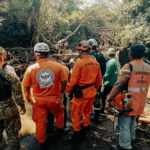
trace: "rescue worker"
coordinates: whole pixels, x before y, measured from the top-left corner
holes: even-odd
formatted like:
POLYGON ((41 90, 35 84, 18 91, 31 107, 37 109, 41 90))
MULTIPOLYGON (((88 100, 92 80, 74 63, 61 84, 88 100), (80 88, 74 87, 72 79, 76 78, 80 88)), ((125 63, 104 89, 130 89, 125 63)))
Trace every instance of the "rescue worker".
POLYGON ((3 48, 0 48, 0 92, 1 90, 0 95, 0 141, 1 143, 2 139, 4 129, 5 129, 7 134, 8 140, 8 144, 10 148, 10 150, 20 150, 21 146, 20 147, 20 142, 19 138, 18 133, 21 128, 21 124, 19 111, 18 110, 17 105, 20 106, 20 111, 21 115, 24 115, 26 111, 21 88, 21 84, 19 80, 15 74, 8 71, 2 69, 2 66, 4 63, 5 56, 3 48))
POLYGON ((53 62, 49 59, 49 48, 47 44, 43 43, 39 43, 35 45, 34 49, 34 53, 36 57, 37 61, 38 62, 28 67, 23 82, 24 94, 26 99, 29 103, 33 104, 33 120, 36 124, 36 133, 37 139, 40 144, 42 150, 47 150, 48 146, 46 140, 46 133, 45 135, 46 127, 46 123, 48 111, 47 112, 48 108, 52 113, 56 119, 57 127, 57 134, 59 135, 63 133, 64 131, 63 126, 64 128, 64 108, 62 99, 63 97, 63 93, 66 87, 67 83, 65 73, 59 63, 53 62), (33 98, 31 101, 30 94, 30 89, 32 85, 33 87, 33 98), (59 85, 61 82, 61 89, 59 92, 59 85))
POLYGON ((87 41, 81 41, 78 46, 78 50, 79 56, 81 60, 79 60, 75 63, 73 71, 71 77, 70 83, 66 90, 68 94, 69 93, 73 90, 74 94, 74 96, 71 102, 71 115, 74 133, 72 137, 70 139, 71 142, 81 140, 81 135, 85 135, 86 131, 86 130, 89 126, 90 122, 90 112, 91 112, 93 108, 92 106, 94 102, 96 93, 97 93, 97 90, 101 84, 102 80, 101 72, 99 63, 90 56, 90 51, 91 47, 89 42, 87 41), (81 130, 81 126, 80 122, 81 120, 81 116, 83 116, 82 123, 82 132, 81 130), (84 95, 77 98, 77 96, 80 92, 81 96, 82 94, 84 95))
POLYGON ((103 77, 104 87, 103 93, 102 96, 102 106, 103 108, 101 109, 101 113, 104 113, 105 107, 105 101, 107 97, 107 96, 110 92, 113 86, 116 82, 119 74, 120 64, 116 59, 115 54, 116 56, 116 53, 114 49, 112 48, 111 47, 108 51, 108 55, 109 59, 106 64, 106 71, 103 77))
MULTIPOLYGON (((89 39, 89 42, 92 47, 91 51, 90 49, 90 54, 93 59, 96 59, 99 64, 100 64, 102 76, 102 78, 104 74, 106 69, 106 61, 104 55, 97 50, 98 44, 96 40, 94 39, 89 39)), ((101 105, 100 101, 101 97, 101 87, 100 87, 97 92, 97 94, 95 98, 94 107, 94 113, 95 111, 94 116, 94 118, 92 118, 96 121, 99 121, 99 117, 101 109, 101 105)))
MULTIPOLYGON (((47 129, 50 131, 48 132, 53 132, 54 130, 54 117, 52 113, 48 110, 47 124, 46 122, 47 126, 47 129)), ((67 66, 60 64, 60 61, 59 56, 57 55, 52 55, 51 61, 52 60, 54 62, 55 62, 59 63, 63 69, 65 73, 66 77, 67 80, 69 77, 69 70, 67 66)), ((66 109, 67 105, 67 101, 66 94, 65 96, 66 90, 63 94, 63 103, 65 107, 64 114, 64 127, 66 132, 69 131, 69 128, 66 128, 67 116, 67 107, 66 109)))
POLYGON ((124 114, 124 113, 119 116, 119 127, 120 131, 119 138, 119 145, 111 145, 111 150, 131 150, 133 149, 132 144, 135 138, 135 123, 137 116, 143 113, 144 107, 146 102, 146 98, 150 82, 150 66, 144 62, 142 60, 143 54, 144 56, 145 47, 144 45, 137 43, 133 43, 129 49, 129 54, 128 54, 130 61, 129 63, 124 65, 121 70, 121 75, 117 82, 115 84, 111 92, 107 98, 105 107, 107 112, 111 113, 110 105, 110 101, 120 92, 121 92, 127 83, 128 87, 128 91, 131 96, 132 102, 132 107, 133 111, 124 114))
POLYGON ((4 58, 4 62, 2 66, 2 68, 8 71, 13 71, 11 72, 15 73, 15 71, 13 67, 9 65, 6 61, 7 57, 7 53, 1 46, 0 49, 3 49, 4 58))

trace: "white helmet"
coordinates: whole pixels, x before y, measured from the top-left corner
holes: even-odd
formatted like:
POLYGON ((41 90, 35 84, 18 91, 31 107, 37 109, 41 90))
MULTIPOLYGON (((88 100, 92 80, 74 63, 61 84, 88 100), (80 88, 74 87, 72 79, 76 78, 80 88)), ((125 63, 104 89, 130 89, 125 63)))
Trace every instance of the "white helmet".
POLYGON ((116 52, 113 48, 109 48, 108 53, 109 54, 116 54, 116 52))
POLYGON ((69 63, 75 63, 75 61, 72 57, 72 59, 70 59, 69 63))
POLYGON ((34 48, 34 52, 39 53, 46 53, 50 52, 49 47, 46 43, 44 43, 40 42, 42 43, 37 43, 34 48))
POLYGON ((96 46, 97 48, 98 44, 97 41, 94 39, 90 39, 88 40, 91 46, 96 46))

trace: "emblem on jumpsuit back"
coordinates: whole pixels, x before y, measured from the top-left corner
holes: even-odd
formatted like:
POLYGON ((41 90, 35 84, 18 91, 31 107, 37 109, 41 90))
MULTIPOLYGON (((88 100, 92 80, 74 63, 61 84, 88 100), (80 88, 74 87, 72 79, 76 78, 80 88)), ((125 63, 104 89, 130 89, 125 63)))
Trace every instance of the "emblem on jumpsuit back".
POLYGON ((40 85, 40 88, 44 88, 53 86, 54 85, 53 82, 55 77, 53 72, 52 71, 47 69, 44 69, 40 71, 37 76, 37 80, 40 85))

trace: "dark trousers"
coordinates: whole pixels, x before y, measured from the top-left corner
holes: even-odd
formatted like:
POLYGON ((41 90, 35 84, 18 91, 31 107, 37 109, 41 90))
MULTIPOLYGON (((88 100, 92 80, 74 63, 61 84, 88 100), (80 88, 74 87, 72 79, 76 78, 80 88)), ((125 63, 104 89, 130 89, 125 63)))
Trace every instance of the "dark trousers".
POLYGON ((107 98, 107 97, 111 91, 113 87, 114 86, 105 86, 103 91, 102 98, 102 107, 104 108, 101 109, 101 113, 104 113, 105 107, 105 102, 107 98))
POLYGON ((94 113, 95 111, 94 116, 95 118, 99 119, 100 112, 101 108, 101 101, 100 103, 101 99, 101 85, 100 88, 99 88, 95 97, 94 106, 94 113))
MULTIPOLYGON (((48 110, 47 120, 46 124, 47 128, 47 132, 49 130, 53 130, 54 128, 54 117, 50 110, 48 110)), ((67 117, 67 107, 66 109, 67 103, 67 99, 64 93, 64 99, 63 103, 65 107, 64 112, 64 127, 66 127, 67 117)))

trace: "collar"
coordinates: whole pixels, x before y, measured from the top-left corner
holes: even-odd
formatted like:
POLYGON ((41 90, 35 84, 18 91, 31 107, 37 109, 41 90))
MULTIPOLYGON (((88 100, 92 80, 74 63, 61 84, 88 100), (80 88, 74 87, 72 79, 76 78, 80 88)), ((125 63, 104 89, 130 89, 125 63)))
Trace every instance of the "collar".
POLYGON ((50 59, 46 58, 48 59, 41 59, 37 60, 37 62, 50 61, 50 59))
POLYGON ((112 59, 116 59, 116 57, 112 57, 111 59, 110 57, 110 61, 112 59))
POLYGON ((82 58, 82 59, 91 58, 91 56, 89 55, 87 55, 82 58))

